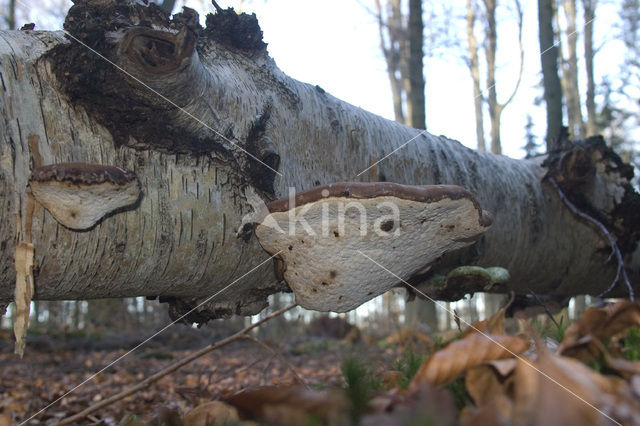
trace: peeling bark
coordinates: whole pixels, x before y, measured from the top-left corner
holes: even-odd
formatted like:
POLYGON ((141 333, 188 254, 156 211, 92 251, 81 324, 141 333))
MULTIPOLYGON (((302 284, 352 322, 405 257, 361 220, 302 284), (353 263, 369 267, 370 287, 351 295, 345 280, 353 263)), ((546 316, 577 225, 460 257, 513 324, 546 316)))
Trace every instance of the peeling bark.
MULTIPOLYGON (((490 287, 491 292, 513 291, 524 298, 530 291, 559 299, 578 294, 598 294, 612 282, 617 266, 605 263, 609 254, 608 242, 597 229, 573 216, 544 177, 561 159, 520 160, 473 151, 450 139, 434 136, 379 117, 339 100, 316 87, 289 78, 278 69, 257 39, 260 30, 246 14, 226 28, 224 41, 215 34, 216 19, 210 18, 206 30, 199 27, 195 13, 187 9, 169 21, 166 13, 154 5, 77 1, 64 24, 72 39, 59 32, 2 32, 0 44, 1 115, 0 208, 0 302, 12 299, 15 276, 13 254, 20 240, 29 175, 36 166, 69 161, 113 165, 134 172, 140 181, 143 195, 136 208, 110 215, 86 232, 75 232, 60 225, 39 204, 35 208, 31 225, 35 254, 35 299, 45 300, 157 295, 172 302, 175 316, 238 281, 197 310, 196 321, 231 314, 252 314, 264 308, 267 295, 287 289, 276 277, 268 257, 253 236, 247 240, 234 237, 243 216, 252 211, 244 192, 250 187, 265 201, 287 196, 289 185, 300 190, 331 182, 380 180, 409 184, 457 184, 474 192, 483 209, 493 212, 494 225, 477 244, 442 258, 430 271, 412 280, 433 296, 450 300, 485 288, 486 283, 459 279, 455 288, 434 288, 428 283, 433 274, 445 275, 458 265, 500 266, 509 270, 512 280, 490 287), (416 135, 416 139, 377 165, 375 174, 359 173, 416 135), (126 74, 85 47, 89 46, 125 71, 126 74)), ((630 171, 598 138, 577 146, 586 152, 587 173, 578 182, 558 177, 577 169, 560 167, 554 176, 577 205, 603 222, 617 238, 633 283, 637 285, 640 266, 638 196, 629 185, 630 171)), ((616 288, 612 294, 624 295, 624 289, 616 288)))

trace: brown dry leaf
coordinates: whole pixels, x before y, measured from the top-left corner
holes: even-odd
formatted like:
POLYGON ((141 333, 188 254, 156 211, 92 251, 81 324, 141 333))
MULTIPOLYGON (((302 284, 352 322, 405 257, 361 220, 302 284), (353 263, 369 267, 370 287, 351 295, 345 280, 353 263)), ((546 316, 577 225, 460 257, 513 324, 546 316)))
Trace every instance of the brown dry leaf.
POLYGON ((529 348, 529 342, 520 337, 493 335, 485 335, 478 333, 472 333, 464 338, 451 343, 441 350, 430 356, 421 366, 411 383, 410 390, 413 390, 422 383, 443 384, 454 379, 466 370, 489 361, 511 357, 524 351, 529 348))
POLYGON ((234 407, 221 401, 212 401, 199 405, 184 415, 184 426, 220 426, 232 423, 233 424, 240 424, 247 425, 251 423, 247 422, 240 423, 240 418, 237 409, 234 407))
POLYGON ((555 355, 539 347, 539 358, 534 361, 519 360, 514 376, 514 424, 539 425, 559 424, 606 425, 612 424, 609 416, 622 423, 633 423, 640 420, 640 406, 626 383, 617 378, 602 376, 575 359, 555 355), (545 376, 538 371, 544 372, 545 376))
POLYGON ((14 297, 16 309, 16 313, 13 326, 16 340, 15 345, 15 353, 22 357, 24 353, 30 310, 30 305, 34 290, 33 274, 34 260, 34 245, 26 242, 20 242, 16 248, 14 257, 16 274, 16 281, 14 297))
POLYGON ((398 381, 400 376, 400 372, 398 371, 392 370, 390 371, 386 371, 383 375, 382 384, 385 388, 389 389, 398 387, 398 381))
POLYGON ((603 307, 592 307, 586 310, 582 316, 565 331, 563 340, 558 348, 558 354, 568 354, 568 351, 576 349, 571 356, 577 355, 578 357, 587 353, 591 352, 590 344, 584 340, 586 336, 591 335, 601 341, 612 338, 621 332, 632 326, 636 326, 640 325, 640 306, 637 302, 625 301, 606 305, 603 307))
POLYGON ((500 376, 504 378, 512 374, 515 369, 517 365, 517 358, 506 358, 504 359, 489 361, 488 365, 492 366, 500 376))
POLYGON ((465 337, 471 333, 480 331, 488 334, 501 335, 505 335, 505 320, 506 308, 501 308, 493 315, 489 318, 484 320, 475 322, 465 330, 461 335, 461 337, 465 337))
MULTIPOLYGON (((496 397, 506 394, 508 387, 512 381, 506 378, 490 364, 483 364, 468 370, 465 376, 465 387, 467 391, 472 398, 476 406, 482 406, 490 403, 496 397)), ((513 360, 517 364, 517 359, 508 359, 509 361, 513 360)))
POLYGON ((425 333, 412 326, 407 326, 388 336, 383 342, 384 345, 399 347, 403 348, 411 345, 422 344, 431 347, 433 343, 430 337, 425 333))
POLYGON ((631 361, 621 358, 614 357, 608 354, 605 354, 605 361, 608 367, 616 371, 623 377, 626 379, 631 379, 631 377, 635 376, 640 374, 640 361, 631 361))
MULTIPOLYGON (((516 425, 524 424, 529 425, 570 424, 593 425, 600 423, 602 415, 566 390, 539 373, 536 369, 540 370, 591 404, 595 402, 598 390, 596 386, 586 378, 574 378, 572 373, 565 374, 562 368, 547 356, 543 360, 527 361, 519 360, 514 376, 514 415, 513 420, 516 425)), ((588 368, 577 361, 571 360, 580 365, 579 369, 588 368)), ((567 363, 562 363, 565 367, 567 363)))
POLYGON ((565 345, 561 344, 556 351, 557 354, 577 359, 586 364, 593 362, 595 360, 599 360, 605 346, 596 338, 592 334, 587 334, 572 342, 565 345))
POLYGON ((262 423, 286 426, 290 425, 295 426, 316 420, 323 424, 339 426, 350 424, 349 409, 349 403, 342 392, 334 391, 315 391, 302 386, 265 387, 243 392, 224 398, 226 402, 236 407, 242 416, 248 416, 262 423))

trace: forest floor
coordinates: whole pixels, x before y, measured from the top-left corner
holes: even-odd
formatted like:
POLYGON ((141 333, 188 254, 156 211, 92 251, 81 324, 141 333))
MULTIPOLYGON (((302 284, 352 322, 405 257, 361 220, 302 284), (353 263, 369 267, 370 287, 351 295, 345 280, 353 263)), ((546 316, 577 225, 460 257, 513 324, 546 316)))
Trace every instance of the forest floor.
MULTIPOLYGON (((287 331, 286 337, 273 338, 266 328, 258 335, 239 340, 200 357, 140 391, 95 410, 76 424, 204 426, 229 425, 254 426, 260 424, 284 426, 315 425, 350 426, 461 425, 538 425, 561 424, 600 425, 608 424, 640 425, 640 303, 625 300, 591 306, 572 324, 553 317, 514 320, 506 318, 506 306, 488 318, 443 335, 428 336, 416 328, 405 328, 378 340, 337 318, 321 317, 298 335, 292 333, 296 322, 282 323, 270 330, 287 331)), ((132 349, 145 339, 124 333, 96 336, 69 336, 31 335, 24 358, 11 354, 12 343, 8 336, 0 339, 0 426, 19 424, 55 424, 133 386, 213 342, 220 341, 221 330, 200 331, 185 327, 176 328, 128 354, 129 349, 108 349, 109 344, 132 349)))
MULTIPOLYGON (((294 384, 298 382, 296 375, 313 389, 336 388, 345 385, 340 364, 347 357, 361 357, 367 364, 379 366, 382 372, 397 354, 395 350, 368 347, 362 342, 346 343, 326 338, 308 338, 304 343, 295 338, 288 342, 266 339, 262 340, 277 356, 251 341, 239 341, 209 353, 144 389, 96 412, 86 423, 119 424, 126 418, 135 418, 142 421, 165 417, 174 411, 182 415, 197 406, 246 389, 294 384)), ((100 374, 94 374, 127 353, 128 349, 110 350, 87 350, 70 343, 68 338, 57 339, 46 336, 30 336, 30 342, 22 359, 12 353, 11 340, 0 341, 0 413, 10 413, 14 423, 22 423, 43 409, 28 424, 53 424, 131 386, 196 351, 198 349, 166 349, 172 346, 170 341, 165 348, 156 344, 149 348, 143 347, 128 355, 100 374)), ((179 332, 172 337, 179 339, 179 332)))

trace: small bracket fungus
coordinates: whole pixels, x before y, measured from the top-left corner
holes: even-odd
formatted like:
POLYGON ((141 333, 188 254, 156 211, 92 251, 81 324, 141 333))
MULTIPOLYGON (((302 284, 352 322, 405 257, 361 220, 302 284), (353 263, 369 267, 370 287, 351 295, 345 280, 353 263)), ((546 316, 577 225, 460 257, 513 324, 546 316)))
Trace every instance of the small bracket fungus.
POLYGON ((491 215, 483 210, 470 192, 458 186, 409 186, 386 182, 369 183, 338 183, 316 187, 267 204, 269 214, 255 226, 255 233, 262 247, 272 255, 278 254, 279 270, 296 295, 297 302, 305 308, 323 311, 345 312, 354 308, 399 284, 398 276, 405 280, 427 267, 447 252, 461 248, 475 242, 491 224, 491 215))
POLYGON ((496 290, 504 289, 502 285, 507 283, 510 279, 510 275, 507 269, 498 266, 484 268, 479 266, 459 266, 449 271, 446 275, 436 274, 432 275, 427 281, 420 285, 420 289, 428 289, 428 293, 442 300, 457 300, 466 294, 478 292, 490 292, 496 290))
POLYGON ((31 175, 29 184, 34 198, 47 209, 56 220, 64 226, 74 230, 85 230, 91 228, 104 216, 116 210, 136 203, 141 193, 140 184, 135 174, 117 167, 93 164, 77 163, 59 163, 36 168, 31 175))

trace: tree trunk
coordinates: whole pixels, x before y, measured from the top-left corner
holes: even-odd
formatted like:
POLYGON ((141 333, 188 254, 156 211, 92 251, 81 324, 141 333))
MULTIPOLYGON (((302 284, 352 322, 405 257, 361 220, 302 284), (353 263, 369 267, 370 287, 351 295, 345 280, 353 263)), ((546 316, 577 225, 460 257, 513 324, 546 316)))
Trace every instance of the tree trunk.
POLYGON ((547 121, 547 132, 546 136, 547 152, 551 152, 559 148, 558 141, 561 131, 563 121, 562 104, 562 89, 558 72, 558 52, 555 42, 555 35, 553 26, 554 8, 554 0, 538 0, 538 11, 539 37, 541 56, 540 54, 543 77, 544 96, 546 105, 547 121))
POLYGON ((400 47, 402 43, 401 39, 404 31, 402 23, 402 15, 400 7, 400 0, 393 0, 389 5, 390 12, 385 23, 384 14, 380 0, 375 0, 379 32, 380 46, 386 61, 393 101, 395 121, 405 124, 405 116, 403 108, 405 94, 401 74, 401 57, 400 47))
POLYGON ((15 17, 16 7, 16 0, 9 0, 8 10, 7 17, 5 18, 7 26, 10 30, 16 29, 16 21, 15 17))
POLYGON ((425 106, 425 84, 423 70, 423 32, 422 7, 422 0, 409 0, 409 12, 408 35, 409 50, 408 67, 408 71, 410 83, 410 88, 407 101, 410 106, 411 115, 409 116, 410 120, 407 124, 415 128, 422 129, 426 129, 425 106))
POLYGON ((500 120, 501 108, 498 103, 497 98, 496 79, 495 75, 496 69, 497 35, 497 25, 495 13, 496 11, 496 0, 483 0, 485 5, 487 22, 485 31, 486 45, 485 53, 487 65, 487 89, 488 95, 487 99, 489 107, 490 122, 491 126, 490 132, 491 136, 491 152, 495 154, 501 154, 500 127, 500 120))
POLYGON ((564 63, 563 72, 564 90, 567 108, 567 113, 569 125, 569 134, 574 140, 585 137, 585 128, 582 116, 580 98, 578 79, 577 44, 577 40, 578 36, 576 28, 576 0, 563 0, 563 5, 565 17, 567 24, 566 30, 567 38, 567 58, 564 63))
POLYGON ((477 146, 479 151, 486 151, 486 147, 484 131, 483 110, 483 98, 480 86, 480 79, 478 53, 477 40, 475 33, 475 23, 476 19, 475 6, 473 0, 467 0, 467 29, 468 49, 469 59, 468 64, 473 82, 473 88, 475 119, 477 146))
POLYGON ((593 30, 595 15, 595 11, 597 0, 583 0, 584 20, 584 41, 585 71, 587 80, 586 103, 587 115, 586 136, 592 136, 596 134, 596 118, 595 95, 594 66, 593 30))
MULTIPOLYGON (((44 300, 160 296, 171 299, 175 314, 207 299, 198 309, 199 320, 233 314, 252 314, 263 309, 268 295, 288 288, 276 278, 271 262, 255 238, 235 238, 244 215, 253 211, 244 190, 251 188, 265 201, 288 195, 289 186, 299 190, 337 181, 367 181, 373 176, 361 172, 371 165, 369 160, 397 152, 377 164, 377 179, 410 184, 457 184, 474 192, 483 208, 494 213, 493 225, 475 245, 444 256, 428 273, 411 280, 433 296, 448 301, 479 290, 501 293, 512 291, 524 297, 531 291, 560 299, 583 293, 596 294, 607 288, 616 275, 616 262, 605 263, 610 250, 601 230, 571 212, 545 176, 552 176, 581 207, 607 225, 617 239, 633 279, 637 279, 640 263, 637 247, 640 233, 632 204, 639 199, 628 183, 630 172, 599 138, 586 142, 563 156, 523 161, 471 150, 448 138, 430 135, 367 112, 339 100, 319 88, 287 77, 267 55, 256 24, 250 16, 220 13, 208 17, 209 28, 200 30, 195 12, 189 10, 174 16, 170 30, 166 14, 155 4, 127 3, 78 3, 73 6, 65 24, 72 41, 59 32, 2 32, 0 75, 2 83, 0 162, 0 271, 0 300, 12 299, 15 273, 13 253, 28 232, 35 247, 35 298, 44 300), (59 224, 40 204, 30 209, 27 192, 30 173, 36 166, 70 161, 114 165, 133 172, 140 181, 143 196, 135 206, 108 216, 88 231, 76 232, 59 224), (432 278, 459 265, 501 266, 510 271, 510 281, 494 285, 472 277, 456 286, 434 285, 432 278), (228 20, 227 32, 217 32, 222 20, 228 20), (111 64, 84 46, 100 52, 111 64), (396 149, 415 136, 416 140, 396 149)), ((612 295, 626 294, 624 287, 618 285, 612 295)))

